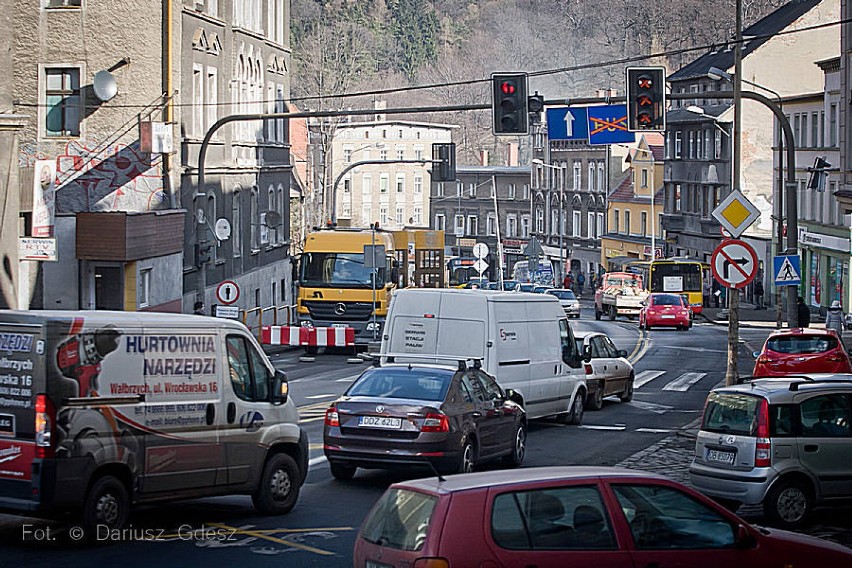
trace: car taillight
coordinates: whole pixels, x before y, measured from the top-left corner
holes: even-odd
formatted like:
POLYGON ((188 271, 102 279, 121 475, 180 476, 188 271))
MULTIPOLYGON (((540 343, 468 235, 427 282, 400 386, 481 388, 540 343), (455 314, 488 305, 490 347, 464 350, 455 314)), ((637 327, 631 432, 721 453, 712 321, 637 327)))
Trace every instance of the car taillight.
POLYGON ((768 364, 776 362, 771 357, 764 355, 760 355, 762 356, 758 357, 757 362, 761 364, 768 364))
POLYGON ((421 432, 449 432, 449 424, 448 417, 442 413, 428 413, 425 418, 420 428, 421 432))
POLYGON ((584 364, 585 374, 590 375, 594 374, 593 373, 593 370, 591 365, 588 363, 586 363, 584 364))
POLYGON ((761 399, 757 411, 756 441, 754 467, 769 467, 771 464, 771 445, 769 427, 769 418, 768 401, 765 399, 761 399))
POLYGON ((36 396, 35 407, 35 431, 36 453, 36 458, 51 458, 54 454, 54 449, 52 446, 52 433, 55 422, 55 410, 54 406, 48 397, 44 394, 40 394, 36 396))
POLYGON ((325 415, 325 425, 331 427, 340 427, 339 416, 336 407, 332 407, 328 408, 325 415))
POLYGON ((429 558, 420 558, 416 559, 413 565, 413 568, 449 568, 449 562, 447 559, 438 557, 431 557, 429 558))

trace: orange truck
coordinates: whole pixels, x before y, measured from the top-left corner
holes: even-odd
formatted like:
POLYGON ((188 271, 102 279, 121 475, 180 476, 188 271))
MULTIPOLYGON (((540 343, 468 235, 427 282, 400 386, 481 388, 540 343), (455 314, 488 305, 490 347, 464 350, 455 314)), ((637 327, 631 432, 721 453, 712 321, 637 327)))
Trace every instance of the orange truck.
POLYGON ((595 292, 595 319, 600 320, 602 316, 608 316, 610 320, 614 320, 619 315, 637 317, 642 306, 642 302, 648 297, 648 292, 644 289, 641 275, 628 272, 610 272, 603 275, 601 279, 602 284, 595 292))

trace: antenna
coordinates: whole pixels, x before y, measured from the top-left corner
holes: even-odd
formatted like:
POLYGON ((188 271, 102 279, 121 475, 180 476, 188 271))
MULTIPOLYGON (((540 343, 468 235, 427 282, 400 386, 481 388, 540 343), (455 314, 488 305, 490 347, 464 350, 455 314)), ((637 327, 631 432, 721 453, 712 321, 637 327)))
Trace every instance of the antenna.
POLYGON ((110 71, 105 70, 101 70, 94 75, 92 84, 95 95, 103 102, 106 102, 115 97, 118 91, 116 82, 114 77, 110 71))

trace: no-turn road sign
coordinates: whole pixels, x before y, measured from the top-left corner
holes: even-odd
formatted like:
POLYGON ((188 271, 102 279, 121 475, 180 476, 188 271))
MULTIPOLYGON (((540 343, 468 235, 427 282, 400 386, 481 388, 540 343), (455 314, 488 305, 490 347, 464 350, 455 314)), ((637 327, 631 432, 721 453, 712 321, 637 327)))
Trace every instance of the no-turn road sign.
POLYGON ((725 287, 737 289, 743 288, 752 282, 758 273, 758 259, 755 251, 748 243, 735 239, 729 239, 724 241, 714 250, 711 261, 711 268, 715 279, 725 287))

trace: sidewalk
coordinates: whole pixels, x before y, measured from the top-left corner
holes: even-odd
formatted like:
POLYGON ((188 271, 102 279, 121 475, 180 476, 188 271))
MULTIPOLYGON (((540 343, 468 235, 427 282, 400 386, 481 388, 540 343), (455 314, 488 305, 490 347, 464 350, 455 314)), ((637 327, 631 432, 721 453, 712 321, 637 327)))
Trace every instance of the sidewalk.
MULTIPOLYGON (((759 311, 753 304, 745 303, 740 303, 738 312, 739 314, 739 323, 741 327, 753 327, 777 329, 777 314, 775 304, 759 311)), ((728 327, 728 315, 729 311, 725 308, 705 307, 699 317, 702 317, 711 323, 728 327)), ((786 327, 786 313, 781 314, 782 327, 786 327)))

